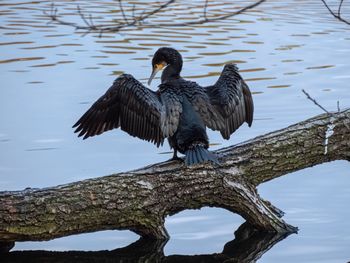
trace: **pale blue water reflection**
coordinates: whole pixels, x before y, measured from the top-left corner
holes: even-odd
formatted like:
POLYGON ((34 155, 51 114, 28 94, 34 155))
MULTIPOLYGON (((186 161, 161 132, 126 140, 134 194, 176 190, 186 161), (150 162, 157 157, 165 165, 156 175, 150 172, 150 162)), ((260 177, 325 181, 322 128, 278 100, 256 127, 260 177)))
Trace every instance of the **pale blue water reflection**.
MULTIPOLYGON (((167 146, 158 149, 148 143, 135 139, 120 131, 115 131, 84 141, 76 138, 72 131, 71 126, 93 101, 103 93, 118 75, 124 72, 131 73, 145 84, 151 70, 150 58, 159 46, 172 46, 180 50, 184 57, 183 76, 188 77, 203 85, 207 85, 215 81, 225 62, 236 62, 254 94, 256 113, 253 127, 242 126, 229 141, 224 141, 218 133, 210 132, 211 142, 222 143, 214 148, 231 145, 302 120, 320 113, 319 109, 305 98, 300 89, 305 89, 329 110, 336 110, 336 100, 340 101, 340 107, 350 107, 350 96, 348 82, 350 78, 350 28, 330 17, 320 1, 291 1, 268 1, 256 9, 229 20, 188 28, 160 28, 126 31, 116 34, 104 34, 100 39, 96 33, 80 37, 72 28, 48 24, 42 12, 50 7, 51 1, 28 2, 6 1, 1 2, 0 72, 2 81, 0 101, 0 190, 16 190, 28 187, 45 187, 132 169, 170 158, 170 155, 160 154, 169 150, 167 146)), ((287 212, 286 221, 300 228, 300 233, 287 238, 262 257, 261 262, 343 262, 350 260, 347 204, 350 200, 349 164, 345 162, 335 162, 295 173, 267 183, 260 187, 261 195, 287 212)), ((166 254, 191 254, 219 252, 224 244, 233 238, 233 231, 244 221, 239 217, 221 209, 204 208, 200 211, 186 211, 167 219, 167 227, 172 237, 165 249, 166 254)), ((60 250, 75 249, 98 250, 123 246, 139 238, 129 231, 107 231, 98 233, 69 237, 41 243, 30 242, 16 245, 16 249, 55 249, 60 250)), ((65 19, 80 22, 75 10, 78 3, 87 12, 93 12, 96 21, 108 21, 120 15, 115 1, 54 1, 65 19)), ((189 4, 179 1, 172 10, 154 18, 169 21, 176 19, 187 19, 190 14, 202 14, 202 1, 194 1, 189 4)), ((222 10, 229 4, 224 2, 214 2, 208 9, 217 12, 222 10)), ((139 10, 146 6, 146 2, 140 2, 139 10)), ((160 81, 156 80, 152 85, 153 90, 160 81)))

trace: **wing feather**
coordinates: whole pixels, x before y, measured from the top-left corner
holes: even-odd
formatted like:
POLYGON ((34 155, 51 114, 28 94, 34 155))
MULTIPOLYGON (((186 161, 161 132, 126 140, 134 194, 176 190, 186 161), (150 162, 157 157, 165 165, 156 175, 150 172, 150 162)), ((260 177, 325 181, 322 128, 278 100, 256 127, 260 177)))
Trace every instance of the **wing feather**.
POLYGON ((129 74, 123 74, 115 80, 113 84, 104 95, 100 97, 80 119, 76 123, 73 127, 77 133, 85 139, 119 127, 131 135, 154 143, 158 146, 162 144, 165 137, 161 129, 161 124, 160 119, 162 112, 163 105, 157 93, 147 88, 129 74))
POLYGON ((165 137, 171 136, 176 132, 179 122, 182 111, 182 94, 180 93, 180 89, 178 85, 173 83, 174 84, 160 84, 160 90, 165 90, 160 95, 163 105, 163 109, 161 117, 161 129, 165 137))
POLYGON ((210 100, 211 105, 213 105, 217 113, 216 114, 221 116, 224 121, 221 125, 221 120, 215 125, 207 121, 206 124, 209 128, 220 131, 222 135, 225 139, 229 139, 231 134, 245 122, 247 122, 250 127, 253 120, 254 107, 251 93, 247 85, 238 72, 238 68, 233 64, 227 64, 224 68, 217 82, 212 86, 206 87, 206 92, 210 100))

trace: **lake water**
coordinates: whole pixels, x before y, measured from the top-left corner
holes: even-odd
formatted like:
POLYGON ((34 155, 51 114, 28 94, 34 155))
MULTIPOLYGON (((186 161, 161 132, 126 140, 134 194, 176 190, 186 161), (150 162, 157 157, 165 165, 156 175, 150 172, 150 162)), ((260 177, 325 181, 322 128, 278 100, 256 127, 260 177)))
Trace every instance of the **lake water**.
MULTIPOLYGON (((99 96, 103 94, 117 76, 124 72, 130 73, 145 84, 151 72, 151 57, 160 46, 171 46, 181 51, 184 59, 183 76, 204 85, 214 83, 226 62, 236 62, 254 95, 255 110, 253 127, 242 126, 228 142, 217 133, 209 131, 211 143, 220 143, 212 149, 234 144, 292 124, 321 113, 320 109, 310 102, 300 90, 305 89, 328 110, 336 110, 338 100, 342 109, 350 106, 350 26, 335 20, 328 12, 319 0, 310 1, 269 1, 246 13, 220 22, 188 27, 139 29, 131 28, 120 33, 90 34, 83 36, 67 26, 49 24, 42 11, 50 9, 51 1, 18 1, 2 0, 0 4, 1 37, 0 42, 0 71, 1 75, 0 106, 0 190, 19 190, 28 187, 46 187, 133 169, 171 158, 168 146, 157 148, 152 144, 131 137, 117 130, 83 141, 74 135, 71 126, 99 96)), ((300 228, 299 233, 283 240, 262 256, 259 262, 345 262, 350 260, 350 213, 348 204, 350 200, 350 163, 343 161, 336 161, 293 173, 259 186, 260 195, 286 212, 285 221, 300 228)), ((182 254, 186 255, 220 253, 226 243, 234 238, 233 233, 244 220, 240 217, 222 209, 204 208, 200 210, 188 210, 166 219, 166 225, 171 237, 164 249, 165 255, 182 254)), ((17 243, 14 250, 103 250, 126 246, 139 238, 131 231, 103 231, 103 232, 66 237, 46 242, 31 242, 17 243)), ((107 22, 121 17, 117 1, 57 1, 55 2, 62 19, 82 23, 76 11, 78 3, 84 12, 93 14, 95 22, 107 22)), ((154 17, 150 22, 185 21, 203 13, 203 1, 177 1, 169 10, 154 17)), ((226 12, 248 2, 209 1, 208 14, 226 12)), ((153 1, 137 1, 135 11, 140 12, 151 5, 153 1)), ((350 3, 344 3, 344 14, 350 14, 350 3)), ((152 84, 152 89, 156 89, 159 79, 152 84)))

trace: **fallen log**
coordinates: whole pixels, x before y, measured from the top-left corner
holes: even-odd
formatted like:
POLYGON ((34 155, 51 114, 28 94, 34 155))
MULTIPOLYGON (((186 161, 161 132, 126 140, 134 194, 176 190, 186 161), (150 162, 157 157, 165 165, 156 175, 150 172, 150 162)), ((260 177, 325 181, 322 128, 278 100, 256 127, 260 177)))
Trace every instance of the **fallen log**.
POLYGON ((241 215, 250 225, 259 230, 280 233, 297 232, 296 228, 283 221, 281 211, 259 197, 256 188, 259 184, 291 172, 318 164, 335 160, 350 160, 350 109, 335 113, 323 114, 280 130, 253 139, 237 145, 217 150, 221 165, 202 164, 187 168, 181 162, 173 161, 152 165, 138 170, 42 189, 27 189, 20 191, 10 191, 0 192, 0 243, 4 251, 9 249, 14 241, 33 241, 48 240, 74 234, 113 229, 128 229, 146 238, 167 240, 169 236, 164 226, 165 217, 187 209, 196 209, 204 206, 220 207, 241 215))

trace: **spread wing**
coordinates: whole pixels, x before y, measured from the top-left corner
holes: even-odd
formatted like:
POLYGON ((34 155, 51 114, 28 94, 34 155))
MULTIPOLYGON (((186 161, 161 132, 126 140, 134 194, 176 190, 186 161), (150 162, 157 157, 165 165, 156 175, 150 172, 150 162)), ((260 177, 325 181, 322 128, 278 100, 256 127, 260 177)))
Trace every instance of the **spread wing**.
POLYGON ((222 135, 225 139, 229 139, 231 134, 245 122, 247 122, 250 127, 252 123, 254 107, 251 93, 247 85, 239 74, 238 69, 234 64, 227 64, 224 68, 217 82, 212 86, 206 87, 206 92, 210 100, 211 105, 215 107, 217 116, 221 116, 222 119, 218 125, 214 126, 211 123, 204 120, 209 128, 220 131, 222 135))
POLYGON ((161 98, 162 94, 159 95, 146 87, 130 75, 124 74, 115 80, 113 84, 104 95, 99 98, 90 108, 77 122, 73 127, 78 135, 85 139, 119 127, 124 131, 131 135, 147 141, 152 142, 158 146, 162 144, 165 137, 170 136, 176 131, 177 127, 173 126, 169 128, 169 125, 173 123, 176 118, 172 112, 177 112, 178 108, 174 110, 178 105, 171 103, 168 105, 163 104, 161 98))

